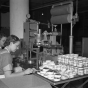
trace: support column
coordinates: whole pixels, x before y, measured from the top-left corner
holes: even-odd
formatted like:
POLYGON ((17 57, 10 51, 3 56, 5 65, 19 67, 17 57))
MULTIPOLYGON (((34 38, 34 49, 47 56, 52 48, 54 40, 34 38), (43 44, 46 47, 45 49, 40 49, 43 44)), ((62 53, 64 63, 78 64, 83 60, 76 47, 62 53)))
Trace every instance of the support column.
POLYGON ((29 14, 29 0, 10 0, 10 35, 13 34, 19 37, 19 38, 23 38, 23 30, 24 32, 23 24, 26 20, 26 18, 27 20, 26 15, 29 14))

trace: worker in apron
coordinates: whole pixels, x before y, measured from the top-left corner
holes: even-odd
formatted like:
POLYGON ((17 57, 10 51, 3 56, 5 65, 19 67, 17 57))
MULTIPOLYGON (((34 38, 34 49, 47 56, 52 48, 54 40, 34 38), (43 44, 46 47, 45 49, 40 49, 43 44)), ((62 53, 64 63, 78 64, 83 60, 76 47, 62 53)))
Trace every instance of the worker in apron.
POLYGON ((34 69, 32 69, 28 68, 27 70, 20 72, 14 73, 12 72, 13 68, 12 59, 11 52, 15 52, 18 48, 19 50, 20 40, 17 36, 13 35, 10 35, 6 40, 4 44, 5 49, 4 47, 4 49, 0 50, 0 74, 2 77, 0 78, 11 77, 21 76, 32 73, 33 71, 34 73, 34 69))

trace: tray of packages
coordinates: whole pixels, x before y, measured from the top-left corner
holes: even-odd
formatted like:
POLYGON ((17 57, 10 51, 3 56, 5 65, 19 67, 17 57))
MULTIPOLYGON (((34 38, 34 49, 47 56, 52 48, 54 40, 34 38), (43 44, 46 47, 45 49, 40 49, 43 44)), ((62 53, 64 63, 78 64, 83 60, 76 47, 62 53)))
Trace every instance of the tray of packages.
POLYGON ((88 77, 88 58, 79 56, 76 54, 69 54, 65 55, 61 55, 57 57, 57 61, 50 60, 50 59, 43 62, 41 66, 39 68, 39 72, 38 70, 36 75, 43 78, 44 79, 50 83, 52 83, 54 85, 60 84, 61 83, 68 82, 72 81, 77 80, 88 77))
MULTIPOLYGON (((63 84, 64 83, 73 81, 78 80, 85 78, 87 78, 88 76, 88 75, 78 76, 80 75, 75 76, 74 78, 62 79, 55 78, 53 79, 49 79, 49 78, 37 73, 34 75, 46 81, 52 85, 56 85, 63 84)), ((59 77, 59 76, 58 75, 58 77, 59 77)))

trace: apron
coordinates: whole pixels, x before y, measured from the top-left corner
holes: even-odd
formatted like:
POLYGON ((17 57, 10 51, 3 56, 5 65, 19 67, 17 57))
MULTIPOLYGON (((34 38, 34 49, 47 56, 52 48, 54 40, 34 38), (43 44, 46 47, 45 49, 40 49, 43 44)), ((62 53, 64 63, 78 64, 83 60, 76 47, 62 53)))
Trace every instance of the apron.
MULTIPOLYGON (((0 75, 0 79, 5 78, 5 75, 0 75)), ((8 51, 2 52, 0 54, 3 54, 9 51, 6 49, 8 51)))

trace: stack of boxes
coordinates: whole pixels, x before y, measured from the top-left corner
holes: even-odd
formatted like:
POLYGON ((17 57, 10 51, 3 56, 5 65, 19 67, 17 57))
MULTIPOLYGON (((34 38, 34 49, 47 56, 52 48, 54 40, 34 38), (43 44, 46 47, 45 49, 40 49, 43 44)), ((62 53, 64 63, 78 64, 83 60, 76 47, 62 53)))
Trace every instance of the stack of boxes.
POLYGON ((63 65, 65 65, 68 70, 72 70, 78 75, 83 75, 88 74, 88 58, 86 57, 79 56, 76 54, 67 54, 65 55, 59 55, 58 58, 58 64, 63 65))

